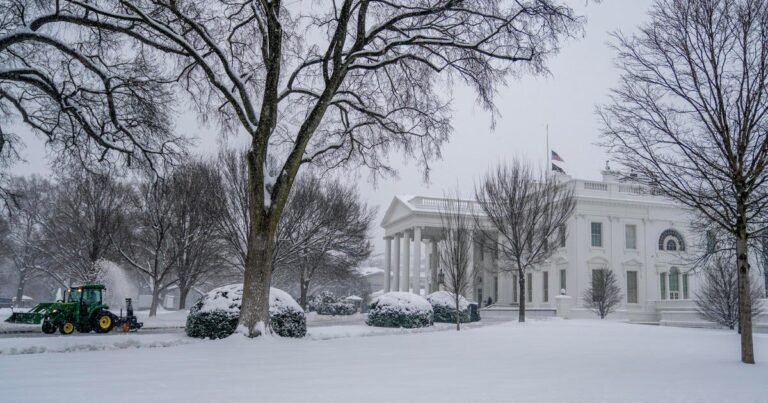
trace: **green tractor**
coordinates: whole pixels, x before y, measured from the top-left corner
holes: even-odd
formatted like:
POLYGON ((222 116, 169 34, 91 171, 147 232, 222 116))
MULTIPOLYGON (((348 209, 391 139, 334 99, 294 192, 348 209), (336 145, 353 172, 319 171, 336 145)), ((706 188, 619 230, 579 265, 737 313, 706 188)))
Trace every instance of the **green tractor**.
POLYGON ((52 303, 40 303, 28 312, 15 312, 5 321, 10 323, 29 324, 42 324, 42 331, 47 334, 52 334, 58 329, 61 334, 67 335, 71 334, 76 330, 82 333, 87 333, 93 330, 97 333, 107 333, 117 326, 121 327, 124 332, 140 329, 143 324, 137 321, 132 308, 130 298, 126 299, 127 311, 126 317, 116 315, 109 311, 109 307, 103 303, 102 296, 106 286, 97 284, 69 288, 66 293, 64 301, 52 303))

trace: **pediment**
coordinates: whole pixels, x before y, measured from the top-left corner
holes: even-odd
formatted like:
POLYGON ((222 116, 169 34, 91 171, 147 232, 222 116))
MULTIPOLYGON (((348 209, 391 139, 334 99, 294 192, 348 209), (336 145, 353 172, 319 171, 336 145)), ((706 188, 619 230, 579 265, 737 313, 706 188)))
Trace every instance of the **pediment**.
POLYGON ((385 213, 380 226, 386 229, 391 223, 397 222, 400 219, 405 217, 413 213, 412 209, 399 197, 395 196, 390 204, 385 213))

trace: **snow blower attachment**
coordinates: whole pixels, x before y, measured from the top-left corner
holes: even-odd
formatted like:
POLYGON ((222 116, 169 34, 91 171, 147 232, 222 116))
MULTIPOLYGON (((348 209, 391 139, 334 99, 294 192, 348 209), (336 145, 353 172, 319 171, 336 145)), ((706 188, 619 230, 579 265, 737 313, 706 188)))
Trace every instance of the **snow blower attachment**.
POLYGON ((124 318, 122 314, 122 308, 119 320, 120 321, 120 325, 124 333, 125 332, 134 331, 140 329, 143 325, 143 323, 137 321, 137 317, 134 315, 131 298, 126 298, 126 315, 124 318))
POLYGON ((107 333, 117 326, 121 327, 123 331, 138 330, 144 323, 138 322, 133 312, 130 298, 126 298, 127 314, 124 318, 121 313, 119 317, 109 311, 109 307, 101 302, 105 285, 93 284, 70 288, 65 295, 65 300, 52 303, 41 303, 27 312, 15 312, 5 321, 10 323, 29 324, 42 324, 42 331, 47 334, 52 334, 58 329, 61 333, 67 335, 71 334, 76 330, 82 333, 87 333, 92 330, 98 333, 107 333))

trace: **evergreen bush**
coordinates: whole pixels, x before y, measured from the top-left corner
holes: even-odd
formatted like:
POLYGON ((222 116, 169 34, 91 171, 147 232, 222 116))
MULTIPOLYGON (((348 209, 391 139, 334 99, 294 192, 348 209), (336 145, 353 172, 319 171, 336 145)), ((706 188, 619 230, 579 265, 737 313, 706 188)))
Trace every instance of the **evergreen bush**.
POLYGON ((366 322, 369 326, 384 327, 391 327, 414 328, 433 326, 433 313, 432 306, 422 297, 417 295, 404 292, 391 292, 382 295, 374 300, 370 305, 366 322))

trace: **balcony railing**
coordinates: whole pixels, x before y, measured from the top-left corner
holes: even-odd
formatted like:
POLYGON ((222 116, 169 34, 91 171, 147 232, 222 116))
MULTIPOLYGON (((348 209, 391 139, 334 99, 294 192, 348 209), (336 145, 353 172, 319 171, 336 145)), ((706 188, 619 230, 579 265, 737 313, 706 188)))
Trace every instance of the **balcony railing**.
POLYGON ((408 201, 415 207, 422 209, 435 210, 444 210, 449 209, 454 210, 458 210, 469 213, 470 212, 481 212, 482 210, 481 206, 476 201, 462 200, 457 201, 455 200, 442 198, 418 196, 408 201), (458 206, 454 205, 458 202, 458 206))

